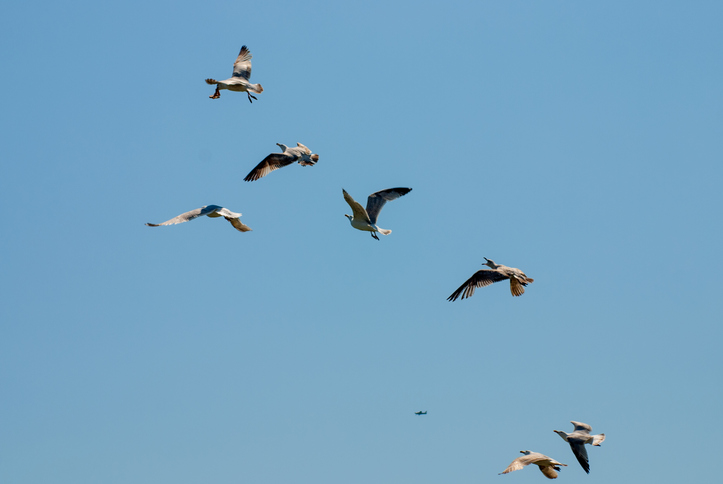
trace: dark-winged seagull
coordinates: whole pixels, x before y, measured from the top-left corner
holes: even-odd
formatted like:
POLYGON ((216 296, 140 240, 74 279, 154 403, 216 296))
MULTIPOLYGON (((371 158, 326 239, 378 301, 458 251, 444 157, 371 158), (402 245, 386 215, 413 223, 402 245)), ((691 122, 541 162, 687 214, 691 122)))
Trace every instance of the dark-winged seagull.
POLYGON ((249 101, 252 102, 252 99, 258 99, 249 92, 260 93, 264 90, 261 84, 253 84, 249 82, 251 71, 251 62, 252 56, 245 44, 241 49, 239 54, 235 62, 232 77, 223 81, 218 81, 210 78, 206 79, 206 83, 212 85, 216 84, 216 89, 213 95, 210 96, 211 99, 216 99, 220 97, 220 89, 226 89, 238 92, 247 92, 249 101))
POLYGON ((297 142, 297 147, 290 148, 285 145, 280 143, 275 143, 282 149, 282 153, 273 153, 264 158, 244 179, 246 182, 258 180, 271 172, 297 162, 302 166, 312 166, 316 164, 319 159, 319 154, 312 154, 311 150, 302 144, 297 142))
POLYGON ((524 455, 516 459, 502 472, 499 474, 506 474, 521 469, 530 464, 534 464, 538 465, 541 472, 549 479, 554 479, 558 477, 558 471, 561 471, 560 466, 567 466, 545 455, 527 450, 519 451, 524 455))
POLYGON ((233 227, 242 232, 252 231, 252 229, 241 222, 240 218, 242 214, 233 212, 223 207, 215 205, 209 205, 201 208, 189 211, 165 222, 158 224, 146 223, 147 226, 154 227, 184 223, 204 215, 212 218, 223 217, 231 223, 233 227))
POLYGON ((569 434, 563 431, 553 430, 562 438, 569 443, 574 454, 580 464, 586 473, 590 472, 589 462, 585 444, 591 444, 598 447, 605 439, 605 434, 591 435, 592 427, 589 425, 581 422, 571 421, 574 426, 574 431, 569 434))
POLYGON ((427 415, 427 411, 417 411, 419 412, 415 412, 415 415, 427 415))
POLYGON ((343 189, 343 194, 344 198, 351 208, 353 212, 353 216, 345 214, 353 227, 359 230, 371 232, 371 236, 379 241, 376 231, 384 235, 388 235, 393 231, 381 228, 376 225, 379 214, 386 202, 394 200, 409 193, 412 189, 399 187, 379 191, 371 194, 368 198, 366 210, 357 202, 343 189))
POLYGON ((462 299, 470 297, 474 294, 476 288, 487 286, 506 279, 510 279, 510 289, 513 296, 520 296, 525 292, 523 287, 535 280, 526 276, 521 270, 497 264, 493 261, 485 257, 486 263, 482 264, 491 267, 493 270, 479 270, 448 297, 448 301, 454 301, 461 295, 462 299))

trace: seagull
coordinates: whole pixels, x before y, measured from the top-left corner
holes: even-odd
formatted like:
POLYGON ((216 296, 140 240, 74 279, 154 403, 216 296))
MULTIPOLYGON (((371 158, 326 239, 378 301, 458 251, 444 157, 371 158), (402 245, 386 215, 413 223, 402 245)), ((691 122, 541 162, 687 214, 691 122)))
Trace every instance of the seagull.
POLYGON ((252 231, 252 229, 244 224, 240 221, 241 213, 235 213, 223 207, 215 205, 209 205, 201 208, 189 211, 165 222, 158 224, 146 223, 147 226, 155 227, 168 225, 172 225, 187 222, 204 215, 214 218, 219 217, 223 217, 231 223, 233 227, 242 232, 252 231))
POLYGON ((511 292, 513 296, 520 296, 525 292, 523 287, 535 280, 526 276, 521 270, 497 264, 493 261, 485 257, 486 263, 482 264, 491 267, 493 270, 479 270, 456 290, 453 294, 448 297, 447 301, 455 301, 461 294, 463 299, 473 295, 477 287, 483 287, 509 278, 511 292))
POLYGON ((301 166, 311 166, 315 165, 319 158, 319 154, 312 154, 310 149, 302 144, 297 142, 297 147, 289 148, 285 145, 280 143, 275 143, 282 149, 282 153, 274 153, 270 154, 259 163, 244 179, 246 182, 258 180, 271 172, 289 165, 297 161, 301 166))
POLYGON ((541 472, 549 479, 554 479, 558 477, 558 473, 555 471, 560 471, 560 466, 568 466, 565 464, 560 463, 545 455, 527 450, 519 451, 524 455, 514 460, 504 471, 498 474, 506 474, 521 469, 530 464, 534 464, 538 465, 541 472))
POLYGON ((416 414, 414 415, 426 415, 427 413, 427 411, 419 411, 414 413, 416 414))
POLYGON ((591 444, 598 447, 605 439, 605 434, 591 435, 592 427, 589 425, 581 422, 571 421, 574 426, 574 432, 567 434, 566 432, 554 430, 558 435, 570 444, 572 451, 586 473, 590 472, 588 457, 585 444, 591 444))
POLYGON ((249 92, 261 93, 264 90, 261 84, 251 84, 249 80, 251 73, 251 62, 252 56, 245 44, 241 49, 239 54, 235 62, 232 77, 223 81, 218 81, 210 78, 205 80, 207 84, 216 85, 216 89, 213 95, 210 96, 211 99, 216 99, 220 97, 220 89, 226 89, 231 91, 246 92, 249 100, 252 104, 252 99, 258 99, 249 92))
POLYGON ((353 227, 359 230, 371 232, 372 237, 379 241, 376 231, 388 236, 392 231, 378 227, 376 224, 379 213, 387 201, 391 201, 405 195, 413 189, 409 188, 400 188, 402 187, 383 190, 373 193, 368 197, 366 210, 357 202, 343 189, 343 196, 352 209, 353 213, 353 217, 347 214, 345 214, 353 227))

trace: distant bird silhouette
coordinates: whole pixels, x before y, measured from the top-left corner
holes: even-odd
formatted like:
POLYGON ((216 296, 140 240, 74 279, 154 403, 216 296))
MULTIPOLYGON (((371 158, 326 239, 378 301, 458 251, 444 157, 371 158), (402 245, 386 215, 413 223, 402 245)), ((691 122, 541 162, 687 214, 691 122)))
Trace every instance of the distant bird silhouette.
POLYGON ((414 413, 416 414, 414 415, 426 415, 427 413, 427 411, 419 411, 414 413))
POLYGON ((513 296, 520 296, 525 292, 523 287, 535 280, 526 276, 521 270, 497 264, 493 261, 485 257, 486 263, 482 264, 492 268, 492 270, 479 270, 448 297, 447 301, 454 301, 461 295, 461 299, 471 297, 474 293, 476 288, 487 286, 506 279, 510 279, 510 289, 513 296))
POLYGON ((303 166, 311 166, 315 165, 319 158, 319 154, 312 154, 310 149, 302 144, 297 142, 297 147, 289 148, 285 145, 280 143, 275 143, 282 149, 282 153, 272 153, 267 156, 243 179, 248 182, 257 180, 265 176, 271 172, 297 162, 303 166))
POLYGON ((220 97, 220 89, 226 89, 238 92, 247 92, 249 101, 252 102, 252 99, 258 99, 249 92, 261 93, 264 90, 261 84, 253 84, 249 82, 251 71, 251 62, 252 56, 245 44, 241 49, 239 54, 235 62, 232 77, 223 81, 217 81, 214 79, 206 79, 206 83, 212 85, 216 84, 216 89, 213 95, 210 96, 211 99, 216 99, 220 97))
POLYGON ((385 235, 389 235, 392 231, 378 227, 376 223, 379 214, 386 202, 394 200, 409 193, 412 189, 399 187, 383 190, 373 193, 368 197, 366 210, 357 202, 343 189, 343 194, 344 198, 351 208, 353 212, 353 216, 345 214, 353 227, 359 230, 371 232, 371 236, 379 241, 376 231, 385 235))
POLYGON ((158 224, 146 223, 147 226, 154 227, 184 223, 204 215, 214 218, 219 217, 223 217, 231 223, 233 227, 242 232, 251 231, 252 229, 244 224, 240 221, 241 213, 235 213, 223 207, 215 205, 209 205, 201 208, 189 211, 165 222, 158 224))
POLYGON ((538 465, 541 472, 549 479, 554 479, 558 477, 557 471, 561 470, 559 466, 568 466, 565 464, 560 463, 545 455, 527 450, 519 451, 525 455, 516 459, 500 474, 506 474, 521 469, 530 464, 534 464, 538 465))
POLYGON ((574 431, 568 435, 566 432, 554 430, 561 438, 569 443, 574 454, 580 464, 586 473, 590 473, 590 468, 585 444, 591 444, 598 447, 605 439, 605 434, 591 435, 592 427, 589 425, 581 422, 571 421, 574 426, 574 431))

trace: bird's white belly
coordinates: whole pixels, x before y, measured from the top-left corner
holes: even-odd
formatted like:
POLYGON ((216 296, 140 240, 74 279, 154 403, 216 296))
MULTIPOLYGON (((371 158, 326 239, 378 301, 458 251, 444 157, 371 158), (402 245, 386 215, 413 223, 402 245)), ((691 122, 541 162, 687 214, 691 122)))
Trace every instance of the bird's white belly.
POLYGON ((355 228, 359 230, 372 232, 376 232, 377 231, 377 227, 375 225, 371 225, 366 222, 360 221, 356 221, 352 220, 351 225, 355 228))
POLYGON ((218 85, 220 89, 226 89, 231 91, 242 92, 247 91, 247 83, 241 79, 237 78, 231 78, 223 81, 219 81, 218 85))

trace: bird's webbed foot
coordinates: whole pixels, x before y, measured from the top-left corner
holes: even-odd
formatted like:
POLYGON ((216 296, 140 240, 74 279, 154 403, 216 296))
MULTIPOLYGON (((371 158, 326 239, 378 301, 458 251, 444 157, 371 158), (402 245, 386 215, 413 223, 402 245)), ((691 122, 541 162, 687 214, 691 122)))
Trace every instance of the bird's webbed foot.
POLYGON ((248 98, 250 103, 253 103, 252 98, 256 100, 257 100, 257 98, 249 93, 250 92, 247 92, 248 98))
POLYGON ((374 239, 379 240, 381 240, 378 237, 375 232, 371 232, 371 235, 374 239))
POLYGON ((218 87, 217 87, 213 95, 210 96, 211 99, 216 99, 220 97, 220 91, 218 87))

